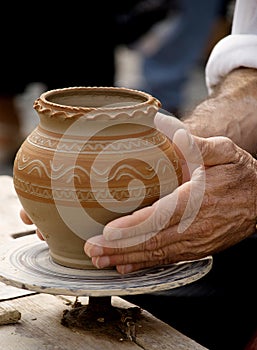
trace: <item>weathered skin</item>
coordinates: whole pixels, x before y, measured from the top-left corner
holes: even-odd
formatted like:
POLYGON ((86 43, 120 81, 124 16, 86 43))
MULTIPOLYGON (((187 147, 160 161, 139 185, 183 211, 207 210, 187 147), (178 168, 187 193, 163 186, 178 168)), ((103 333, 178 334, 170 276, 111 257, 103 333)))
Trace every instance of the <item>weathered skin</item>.
POLYGON ((192 134, 205 137, 201 138, 192 136, 179 128, 183 127, 178 120, 168 117, 157 115, 156 120, 156 125, 161 131, 170 136, 184 154, 187 161, 199 163, 189 181, 185 181, 176 191, 161 199, 152 206, 139 210, 132 215, 120 218, 110 223, 105 227, 103 235, 90 239, 85 246, 85 251, 92 259, 93 264, 99 268, 110 266, 115 266, 120 273, 125 273, 150 266, 175 262, 182 260, 197 259, 232 246, 253 233, 256 225, 257 211, 256 201, 257 195, 257 163, 253 156, 257 149, 257 71, 243 68, 231 73, 215 90, 215 94, 198 106, 184 122, 192 134), (137 242, 143 242, 133 246, 133 235, 137 237, 137 242), (186 217, 182 218, 187 203, 189 207, 186 217), (195 214, 194 206, 200 206, 200 210, 195 214), (199 159, 199 153, 202 157, 202 165, 199 159), (195 152, 197 146, 200 151, 195 152), (189 202, 190 190, 192 193, 189 202), (217 135, 230 137, 221 137, 217 135))

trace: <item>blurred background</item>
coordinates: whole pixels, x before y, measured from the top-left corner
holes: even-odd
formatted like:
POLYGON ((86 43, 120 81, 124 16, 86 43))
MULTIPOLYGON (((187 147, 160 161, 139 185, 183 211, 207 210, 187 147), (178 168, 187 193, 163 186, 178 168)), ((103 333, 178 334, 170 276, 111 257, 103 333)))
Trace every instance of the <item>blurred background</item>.
MULTIPOLYGON (((78 85, 89 86, 99 85, 104 86, 121 86, 143 90, 152 94, 160 100, 164 109, 178 117, 189 114, 191 109, 207 96, 204 73, 205 65, 211 50, 218 40, 230 33, 234 6, 235 1, 227 0, 134 0, 119 5, 109 6, 102 12, 106 14, 99 19, 98 9, 92 5, 88 10, 92 15, 87 21, 90 32, 86 31, 85 22, 82 27, 87 36, 83 35, 83 39, 94 47, 92 51, 88 45, 79 53, 80 57, 77 61, 70 56, 65 60, 55 42, 48 48, 51 53, 49 61, 43 54, 40 62, 38 57, 34 56, 30 59, 30 52, 23 60, 28 62, 27 66, 15 64, 16 69, 11 76, 8 71, 13 43, 7 36, 6 40, 6 52, 10 52, 10 57, 6 54, 3 59, 3 65, 7 72, 0 85, 0 175, 12 175, 12 165, 17 150, 22 142, 37 125, 39 120, 37 115, 33 108, 33 102, 44 90, 78 85), (97 19, 100 24, 97 33, 93 30, 97 19), (40 65, 44 65, 44 74, 34 74, 42 69, 40 65), (60 66, 64 66, 65 70, 59 72, 60 66), (33 66, 35 60, 37 65, 33 66)), ((27 40, 28 36, 23 36, 22 45, 29 49, 32 45, 34 51, 34 42, 27 40)), ((76 48, 82 39, 72 35, 71 43, 76 48)), ((46 27, 38 34, 47 37, 46 27)), ((74 32, 78 32, 76 17, 74 17, 75 28, 74 32)), ((66 39, 64 35, 62 40, 66 45, 66 39)), ((61 21, 62 31, 65 24, 61 21)), ((22 32, 24 21, 20 27, 22 32)), ((58 28, 49 26, 51 30, 58 28)))

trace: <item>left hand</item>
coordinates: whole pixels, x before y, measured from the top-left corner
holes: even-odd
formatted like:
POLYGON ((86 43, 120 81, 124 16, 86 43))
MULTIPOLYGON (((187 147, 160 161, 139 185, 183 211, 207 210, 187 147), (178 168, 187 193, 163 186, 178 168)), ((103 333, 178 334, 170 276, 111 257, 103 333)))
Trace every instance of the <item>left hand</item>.
MULTIPOLYGON (((29 216, 28 215, 22 207, 20 211, 20 216, 23 222, 28 225, 32 225, 33 223, 29 216)), ((44 240, 44 239, 41 233, 38 229, 36 229, 36 233, 38 237, 42 240, 44 240)))
POLYGON ((89 239, 85 244, 85 253, 92 258, 92 262, 96 267, 101 268, 116 266, 117 271, 123 274, 152 266, 202 258, 233 245, 255 232, 256 218, 256 200, 257 176, 257 162, 250 154, 239 147, 229 139, 225 137, 213 137, 205 139, 193 136, 183 129, 175 119, 169 116, 158 115, 155 119, 157 128, 171 138, 184 156, 191 168, 191 178, 168 195, 160 199, 152 205, 136 211, 132 214, 117 219, 107 224, 104 229, 103 234, 89 239))

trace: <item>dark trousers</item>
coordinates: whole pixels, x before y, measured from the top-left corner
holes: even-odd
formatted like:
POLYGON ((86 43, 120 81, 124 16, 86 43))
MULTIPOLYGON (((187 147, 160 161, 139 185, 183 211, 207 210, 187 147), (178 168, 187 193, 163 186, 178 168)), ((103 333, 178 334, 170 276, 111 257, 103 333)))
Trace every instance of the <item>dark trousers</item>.
POLYGON ((235 246, 213 256, 214 260, 212 269, 208 274, 201 279, 185 286, 157 293, 149 294, 126 296, 125 299, 138 305, 147 310, 160 319, 164 321, 191 338, 211 350, 243 350, 246 345, 257 328, 257 292, 256 279, 257 257, 257 237, 256 234, 235 246))

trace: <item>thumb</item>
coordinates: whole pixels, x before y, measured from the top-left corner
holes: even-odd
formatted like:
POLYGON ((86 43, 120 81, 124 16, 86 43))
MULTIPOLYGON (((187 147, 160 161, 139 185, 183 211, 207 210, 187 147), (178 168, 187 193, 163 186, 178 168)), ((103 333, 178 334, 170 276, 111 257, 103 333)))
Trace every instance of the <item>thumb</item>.
POLYGON ((206 138, 197 137, 192 135, 186 127, 186 125, 175 117, 169 116, 158 112, 155 117, 155 126, 174 143, 179 151, 190 167, 192 172, 196 166, 198 166, 202 164, 206 166, 211 166, 213 165, 230 163, 236 161, 238 147, 229 138, 221 136, 206 138))
POLYGON ((218 164, 235 163, 238 159, 238 153, 239 147, 230 139, 226 137, 220 136, 206 138, 194 137, 194 140, 201 152, 204 162, 205 166, 210 166, 218 164))
POLYGON ((181 121, 177 118, 170 115, 164 114, 160 112, 157 112, 155 116, 154 121, 156 128, 162 132, 164 134, 172 141, 175 133, 179 130, 182 129, 186 130, 186 125, 181 121))
POLYGON ((207 138, 203 138, 195 136, 189 133, 185 130, 179 129, 174 135, 173 141, 183 155, 187 163, 191 164, 208 166, 212 166, 222 164, 232 163, 237 161, 238 147, 229 138, 221 136, 207 138))

